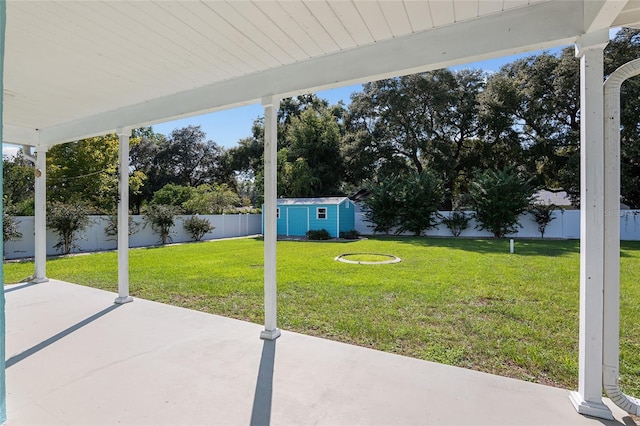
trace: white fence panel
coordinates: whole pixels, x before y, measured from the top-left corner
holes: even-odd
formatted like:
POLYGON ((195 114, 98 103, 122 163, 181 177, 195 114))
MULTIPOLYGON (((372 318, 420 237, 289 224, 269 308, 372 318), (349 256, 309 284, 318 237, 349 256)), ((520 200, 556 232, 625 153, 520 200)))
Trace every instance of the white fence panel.
MULTIPOLYGON (((202 240, 208 240, 261 234, 261 214, 239 214, 237 215, 198 215, 199 218, 207 219, 216 228, 204 236, 202 240)), ((72 251, 73 253, 112 250, 117 248, 117 236, 106 236, 105 229, 109 224, 107 216, 91 216, 91 225, 82 233, 78 235, 78 240, 74 242, 76 246, 72 251)), ((16 241, 9 241, 5 243, 5 259, 12 259, 34 257, 34 219, 31 215, 26 217, 16 217, 22 238, 16 241)), ((132 215, 134 232, 129 238, 130 247, 143 247, 157 245, 161 243, 159 235, 154 232, 149 224, 145 223, 143 216, 132 215)), ((184 221, 190 219, 191 215, 177 216, 175 223, 170 232, 170 242, 176 243, 193 241, 184 227, 184 221)), ((47 228, 47 255, 61 254, 55 247, 59 237, 51 230, 47 228)))
MULTIPOLYGON (((554 218, 548 225, 545 230, 544 238, 571 239, 580 239, 580 210, 555 210, 554 218)), ((640 210, 621 211, 621 240, 640 241, 640 210)), ((540 238, 540 233, 537 228, 537 224, 528 212, 520 217, 519 222, 521 226, 517 232, 508 236, 516 238, 540 238)), ((366 219, 364 212, 357 209, 355 219, 355 228, 361 235, 374 235, 373 226, 366 219)), ((460 237, 492 237, 491 233, 476 228, 476 221, 471 219, 468 228, 461 233, 460 237)), ((452 235, 444 224, 439 224, 436 228, 426 231, 424 235, 431 236, 448 237, 452 235)), ((439 212, 445 217, 451 212, 439 212)), ((401 235, 411 235, 411 233, 404 233, 401 235)), ((469 216, 474 212, 466 212, 469 216)))

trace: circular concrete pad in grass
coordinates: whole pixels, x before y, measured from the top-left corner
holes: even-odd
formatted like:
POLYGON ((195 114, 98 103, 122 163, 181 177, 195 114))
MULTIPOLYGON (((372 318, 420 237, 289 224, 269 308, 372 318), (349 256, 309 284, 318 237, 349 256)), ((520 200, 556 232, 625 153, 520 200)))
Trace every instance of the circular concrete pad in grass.
POLYGON ((345 253, 347 254, 342 254, 336 257, 335 260, 345 263, 356 264, 374 265, 375 264, 388 264, 397 263, 401 261, 401 259, 393 255, 386 254, 370 253, 345 253))

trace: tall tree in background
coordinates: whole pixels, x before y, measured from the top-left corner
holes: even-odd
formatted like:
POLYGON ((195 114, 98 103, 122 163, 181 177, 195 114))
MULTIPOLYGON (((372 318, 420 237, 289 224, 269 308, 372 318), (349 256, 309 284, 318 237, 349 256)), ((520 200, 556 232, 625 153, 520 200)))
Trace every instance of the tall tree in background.
POLYGON ((298 116, 292 119, 286 134, 286 138, 289 147, 286 151, 286 161, 289 165, 285 164, 284 167, 290 169, 294 172, 284 176, 280 176, 281 180, 288 179, 288 187, 292 190, 296 187, 296 193, 282 194, 289 196, 327 196, 340 194, 340 187, 342 180, 342 160, 340 150, 340 130, 335 118, 326 108, 320 110, 307 108, 298 116), (303 182, 291 182, 292 179, 301 179, 303 182))
POLYGON ((47 155, 47 164, 48 170, 47 179, 48 185, 47 194, 48 200, 60 202, 65 204, 85 202, 92 213, 103 213, 115 210, 117 201, 117 193, 118 177, 117 173, 118 161, 118 137, 114 134, 91 138, 74 142, 57 145, 51 148, 47 155))
MULTIPOLYGON (((278 115, 278 168, 279 196, 307 196, 334 195, 342 192, 343 170, 340 143, 342 133, 341 122, 345 111, 341 104, 330 106, 327 101, 319 98, 315 95, 305 95, 281 100, 278 115)), ((254 121, 251 136, 240 140, 238 146, 229 150, 229 162, 243 191, 239 191, 241 196, 249 196, 257 206, 262 203, 263 179, 264 121, 260 118, 254 121)))
POLYGON ((558 57, 547 53, 518 60, 503 67, 489 78, 486 89, 480 96, 482 122, 486 131, 484 135, 485 150, 483 155, 485 162, 497 168, 520 166, 525 167, 529 176, 534 177, 536 184, 551 190, 565 190, 576 203, 579 196, 579 137, 580 133, 579 112, 579 63, 572 48, 565 48, 558 57))
POLYGON ((224 150, 214 142, 206 139, 206 135, 199 126, 190 126, 173 130, 169 137, 159 141, 155 159, 159 170, 158 183, 170 183, 188 186, 198 186, 202 184, 218 182, 223 183, 229 183, 230 179, 223 157, 224 150))
POLYGON ((444 180, 448 190, 447 206, 451 206, 456 195, 464 191, 464 176, 470 175, 471 149, 477 142, 479 128, 477 95, 484 87, 484 76, 480 70, 467 70, 455 72, 444 69, 435 71, 373 82, 363 85, 363 92, 352 95, 352 101, 346 118, 345 153, 347 169, 351 170, 349 177, 355 185, 357 180, 374 172, 388 170, 413 170, 418 173, 427 167, 444 180))
POLYGON ((139 142, 132 146, 130 156, 132 169, 141 173, 147 178, 137 197, 132 195, 132 204, 134 212, 140 212, 143 203, 151 201, 155 193, 168 184, 195 187, 204 184, 225 183, 235 187, 235 180, 231 162, 225 150, 212 141, 206 139, 206 135, 199 126, 190 126, 176 129, 167 137, 147 132, 141 137, 139 142))
MULTIPOLYGON (((108 213, 115 210, 118 200, 118 149, 119 141, 117 135, 111 134, 105 136, 90 138, 75 142, 57 145, 50 150, 47 156, 48 175, 47 179, 48 185, 47 194, 48 200, 66 203, 74 203, 83 202, 92 213, 108 213)), ((129 185, 131 193, 136 194, 142 186, 146 176, 134 170, 130 175, 129 185)), ((130 145, 134 146, 139 142, 134 132, 130 145)))

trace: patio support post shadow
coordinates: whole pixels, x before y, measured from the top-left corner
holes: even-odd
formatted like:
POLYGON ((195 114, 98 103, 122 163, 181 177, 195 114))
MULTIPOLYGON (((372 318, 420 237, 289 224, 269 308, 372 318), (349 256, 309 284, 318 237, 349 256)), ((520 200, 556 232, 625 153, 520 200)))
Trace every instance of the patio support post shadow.
POLYGON ((277 296, 276 273, 276 255, 277 227, 276 211, 277 207, 277 113, 279 106, 279 98, 271 95, 262 99, 262 104, 265 110, 264 119, 264 209, 263 213, 264 221, 264 293, 265 327, 260 336, 262 339, 273 340, 279 337, 281 333, 277 326, 277 296))
POLYGON ((118 128, 117 132, 119 139, 119 188, 118 211, 118 241, 117 245, 118 257, 118 296, 114 302, 118 304, 122 304, 134 301, 129 294, 129 141, 131 132, 131 128, 118 128))
POLYGON ((35 146, 35 184, 34 207, 34 253, 35 271, 33 283, 40 283, 49 281, 46 275, 47 238, 46 215, 46 157, 48 148, 41 146, 35 146))
POLYGON ((604 100, 603 83, 604 77, 603 50, 609 40, 608 30, 583 35, 576 45, 576 56, 580 58, 580 100, 581 122, 580 145, 581 218, 580 235, 580 282, 579 375, 578 392, 571 392, 570 399, 578 413, 606 419, 613 419, 611 411, 603 402, 602 396, 603 384, 603 332, 604 250, 604 221, 605 205, 604 182, 605 178, 604 157, 604 100))

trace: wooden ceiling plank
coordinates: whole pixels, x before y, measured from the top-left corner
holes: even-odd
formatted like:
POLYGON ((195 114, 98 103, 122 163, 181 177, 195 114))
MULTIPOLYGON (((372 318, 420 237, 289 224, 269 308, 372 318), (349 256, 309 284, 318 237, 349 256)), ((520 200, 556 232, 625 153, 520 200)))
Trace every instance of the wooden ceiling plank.
MULTIPOLYGON (((212 58, 204 54, 201 48, 196 44, 198 39, 193 36, 198 34, 187 24, 175 18, 173 11, 174 7, 168 8, 167 5, 176 6, 176 3, 144 1, 146 2, 134 2, 132 5, 149 18, 153 17, 152 25, 147 26, 153 31, 158 39, 164 39, 177 46, 183 53, 181 56, 185 57, 186 61, 182 66, 195 74, 202 73, 202 77, 214 71, 219 75, 218 80, 227 78, 231 75, 230 71, 224 69, 212 58)), ((179 62, 174 65, 180 66, 179 62)))
POLYGON ((456 0, 454 3, 454 9, 455 21, 458 22, 464 21, 475 18, 479 17, 479 0, 456 0))
POLYGON ((406 0, 404 2, 408 17, 412 28, 412 32, 417 32, 433 28, 434 26, 428 3, 424 1, 406 0))
POLYGON ((227 2, 207 2, 202 4, 208 9, 207 16, 207 20, 212 27, 217 29, 220 33, 225 34, 231 44, 230 48, 237 50, 241 54, 251 57, 261 64, 260 68, 270 68, 276 66, 278 63, 277 59, 259 46, 238 28, 234 26, 232 22, 229 22, 219 9, 220 5, 225 5, 227 2))
POLYGON ((359 46, 371 43, 375 41, 375 39, 369 29, 365 21, 352 1, 347 1, 340 0, 336 1, 329 1, 329 5, 342 24, 344 28, 355 42, 359 46))
POLYGON ((295 59, 279 46, 264 33, 261 28, 256 26, 242 15, 238 10, 248 3, 244 2, 238 2, 220 1, 206 4, 210 7, 250 42, 246 45, 252 44, 258 49, 254 49, 255 52, 261 51, 265 58, 271 56, 270 67, 278 66, 291 61, 295 59))
POLYGON ((530 4, 530 0, 504 0, 503 9, 503 11, 506 10, 514 9, 524 7, 529 5, 530 4))
POLYGON ((308 32, 303 28, 301 23, 287 12, 286 8, 287 2, 283 3, 279 1, 258 1, 254 3, 262 10, 262 12, 266 15, 280 28, 280 30, 288 35, 297 43, 307 56, 312 57, 327 53, 314 38, 310 36, 308 32))
POLYGON ((480 0, 478 10, 480 16, 483 16, 501 12, 503 7, 503 0, 480 0))
POLYGON ((369 1, 367 2, 355 2, 355 5, 367 26, 375 41, 380 41, 386 39, 392 38, 393 34, 391 30, 384 14, 380 6, 377 1, 369 1))
MULTIPOLYGON (((274 49, 274 46, 281 50, 284 57, 288 57, 287 61, 308 59, 308 56, 304 50, 267 15, 259 8, 255 2, 240 1, 229 3, 249 22, 259 29, 262 34, 273 44, 269 49, 274 49)), ((279 6, 274 2, 270 1, 266 2, 270 8, 279 6)), ((287 24, 287 21, 281 24, 287 24)))
POLYGON ((331 36, 341 50, 349 49, 357 46, 357 43, 353 39, 340 20, 335 14, 333 10, 326 1, 306 1, 305 4, 316 19, 331 36))
POLYGON ((413 31, 405 6, 405 2, 400 2, 396 0, 382 0, 378 2, 386 18, 387 22, 394 37, 397 37, 409 34, 413 31))
POLYGON ((174 16, 184 22, 189 22, 192 29, 197 35, 199 40, 196 46, 204 51, 208 56, 224 63, 223 66, 231 68, 232 73, 242 73, 244 74, 262 69, 263 65, 258 61, 254 60, 252 56, 244 54, 240 48, 235 49, 235 44, 216 28, 209 23, 207 17, 214 12, 199 3, 193 4, 186 4, 178 1, 176 8, 172 11, 174 16))
POLYGON ((451 24, 455 22, 454 0, 429 0, 428 3, 434 27, 437 27, 451 24))
POLYGON ((296 21, 302 30, 306 32, 308 37, 314 40, 322 50, 324 54, 339 51, 340 47, 334 39, 317 19, 309 9, 306 4, 300 1, 286 1, 281 1, 282 7, 292 19, 296 21))

